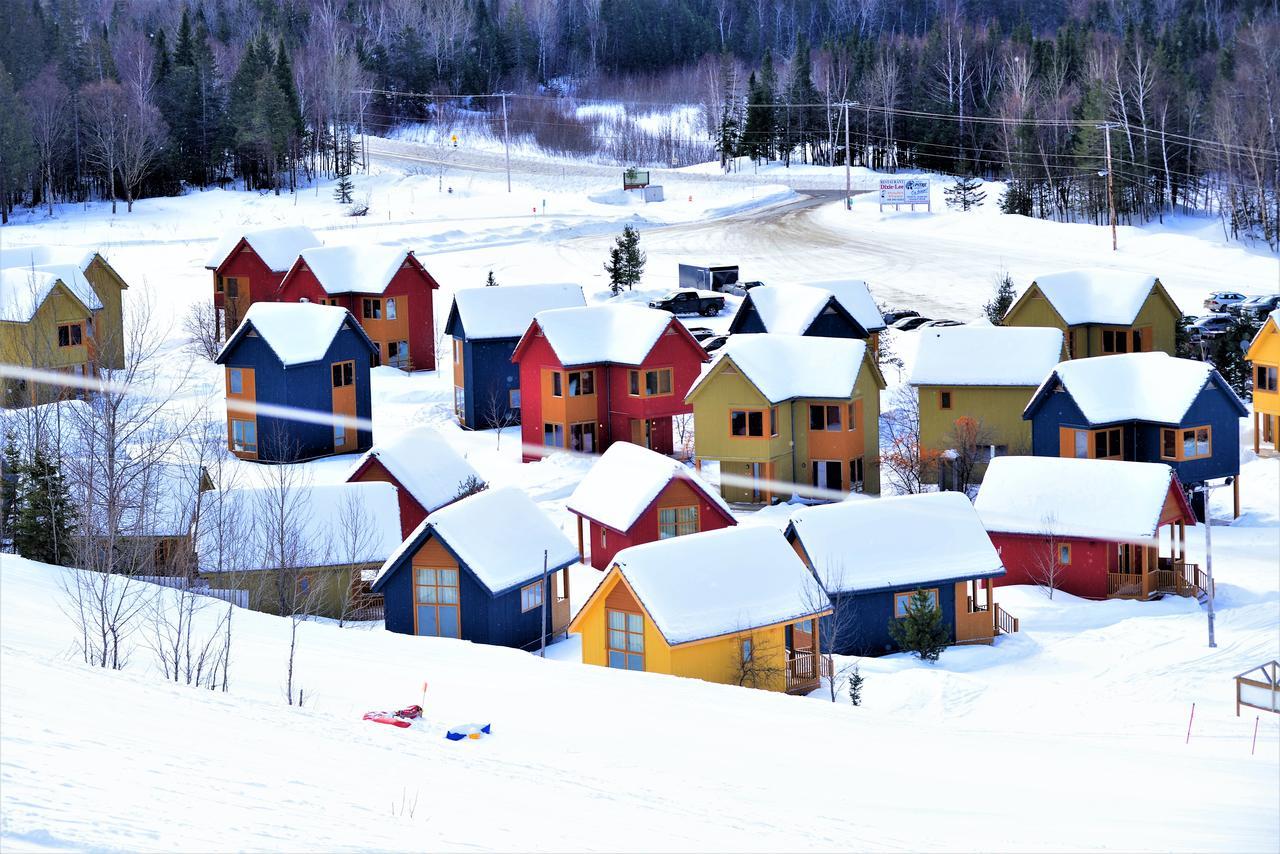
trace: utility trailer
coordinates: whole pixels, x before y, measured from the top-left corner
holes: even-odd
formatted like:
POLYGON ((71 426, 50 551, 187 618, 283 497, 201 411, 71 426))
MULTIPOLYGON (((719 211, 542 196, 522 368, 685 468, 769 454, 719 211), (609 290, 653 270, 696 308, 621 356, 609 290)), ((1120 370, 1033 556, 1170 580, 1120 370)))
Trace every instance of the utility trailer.
POLYGON ((679 264, 679 287, 724 292, 739 282, 739 269, 737 265, 703 266, 684 264, 679 264))

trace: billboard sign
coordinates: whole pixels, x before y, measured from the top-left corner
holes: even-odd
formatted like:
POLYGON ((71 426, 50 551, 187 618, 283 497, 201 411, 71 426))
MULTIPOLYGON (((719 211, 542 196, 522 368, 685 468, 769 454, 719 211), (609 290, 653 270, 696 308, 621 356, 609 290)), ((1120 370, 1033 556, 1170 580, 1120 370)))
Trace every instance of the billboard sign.
POLYGON ((891 178, 880 178, 880 204, 907 205, 930 205, 929 178, 891 178))

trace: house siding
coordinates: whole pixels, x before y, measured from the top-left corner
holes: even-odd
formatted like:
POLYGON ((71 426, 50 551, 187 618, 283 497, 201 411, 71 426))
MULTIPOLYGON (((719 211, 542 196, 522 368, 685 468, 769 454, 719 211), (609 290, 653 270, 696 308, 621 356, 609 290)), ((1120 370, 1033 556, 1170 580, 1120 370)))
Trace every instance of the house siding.
POLYGON ((463 338, 464 372, 464 416, 466 425, 475 429, 488 429, 495 423, 519 424, 520 410, 512 410, 509 405, 511 391, 521 388, 520 369, 511 361, 519 338, 471 340, 463 338))
POLYGON ((376 457, 371 457, 362 464, 359 469, 348 478, 348 482, 387 482, 397 487, 397 495, 402 531, 402 539, 407 539, 410 535, 427 516, 427 511, 413 496, 386 468, 376 457))
MULTIPOLYGON (((1057 536, 1054 541, 1071 546, 1071 564, 1058 570, 1056 583, 1057 589, 1084 598, 1099 600, 1108 598, 1108 577, 1110 556, 1116 551, 1116 543, 1093 539, 1057 536)), ((1041 563, 1048 557, 1049 544, 1045 536, 991 532, 990 537, 1006 569, 1006 575, 992 580, 996 586, 1038 584, 1041 563)))
POLYGON ((96 358, 99 365, 106 368, 118 370, 125 368, 125 347, 123 321, 122 292, 128 284, 100 257, 96 255, 83 272, 104 307, 94 315, 96 358))
POLYGON ((909 593, 919 589, 938 588, 938 601, 951 642, 956 640, 956 608, 955 583, 924 582, 916 585, 903 586, 877 592, 832 594, 830 598, 834 611, 832 615, 823 618, 819 628, 822 633, 834 632, 833 626, 840 625, 851 627, 835 634, 832 650, 838 655, 879 655, 899 651, 889 632, 889 626, 894 620, 894 598, 897 593, 909 593))
POLYGON ((214 306, 226 310, 224 335, 228 336, 233 332, 248 309, 255 302, 275 300, 286 271, 272 271, 247 242, 242 239, 217 269, 213 272, 214 306), (217 290, 219 278, 234 277, 240 280, 237 299, 233 300, 217 290))
POLYGON ((653 502, 627 531, 619 533, 609 528, 602 544, 601 539, 602 526, 584 519, 583 524, 590 524, 590 565, 603 571, 609 567, 615 554, 627 547, 659 540, 658 514, 661 508, 693 505, 698 508, 698 532, 717 530, 735 524, 734 520, 726 519, 722 510, 701 492, 682 480, 672 480, 660 492, 653 502))
POLYGON ((1161 285, 1157 281, 1131 324, 1082 324, 1069 328, 1035 284, 1011 308, 1004 320, 1005 325, 1023 327, 1054 327, 1064 332, 1063 359, 1090 357, 1103 354, 1103 333, 1105 329, 1122 329, 1150 328, 1152 341, 1144 344, 1144 350, 1162 351, 1175 356, 1175 335, 1180 313, 1172 307, 1161 285))
POLYGON ((1027 454, 1032 448, 1031 423, 1022 419, 1022 413, 1036 390, 1035 386, 1016 386, 918 385, 917 389, 920 417, 920 440, 923 447, 939 451, 949 449, 948 437, 952 432, 955 421, 963 417, 971 418, 980 423, 991 436, 991 444, 1007 446, 1009 454, 1027 454), (939 391, 951 392, 952 406, 946 410, 939 408, 939 391))

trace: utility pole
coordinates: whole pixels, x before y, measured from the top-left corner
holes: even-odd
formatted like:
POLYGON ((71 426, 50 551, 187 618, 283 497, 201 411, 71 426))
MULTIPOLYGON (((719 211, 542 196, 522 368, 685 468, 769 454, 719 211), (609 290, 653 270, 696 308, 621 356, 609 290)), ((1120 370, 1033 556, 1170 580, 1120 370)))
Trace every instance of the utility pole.
POLYGON ((501 93, 502 105, 503 126, 504 148, 506 169, 507 185, 508 192, 511 193, 511 182, 510 159, 509 140, 507 110, 507 93, 501 93))
POLYGON ((1204 500, 1204 513, 1206 560, 1206 569, 1208 590, 1206 592, 1207 600, 1208 644, 1210 648, 1216 648, 1215 629, 1214 594, 1214 585, 1212 564, 1211 533, 1212 524, 1210 511, 1211 495, 1213 489, 1233 485, 1234 477, 1228 477, 1222 483, 1210 485, 1207 481, 1193 490, 1202 493, 1204 500))
POLYGON ((845 202, 846 210, 851 210, 851 161, 852 155, 850 143, 850 123, 849 114, 850 104, 846 99, 842 105, 844 109, 845 160, 846 184, 846 198, 845 202))
POLYGON ((1117 251, 1117 219, 1114 192, 1110 131, 1113 125, 1105 122, 1101 127, 1105 136, 1105 147, 1106 169, 1109 214, 1113 251, 1117 251))
POLYGON ((547 572, 548 560, 548 552, 544 549, 544 561, 541 582, 541 599, 540 608, 541 630, 539 656, 545 658, 547 635, 547 600, 549 592, 547 572))

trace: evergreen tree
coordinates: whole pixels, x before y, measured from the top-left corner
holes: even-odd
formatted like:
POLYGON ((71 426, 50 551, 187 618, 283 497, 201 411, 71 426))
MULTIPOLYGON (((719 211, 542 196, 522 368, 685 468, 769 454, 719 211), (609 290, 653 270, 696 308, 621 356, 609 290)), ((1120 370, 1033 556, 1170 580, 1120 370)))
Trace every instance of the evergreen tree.
POLYGON ((485 284, 486 287, 494 287, 499 285, 496 279, 492 270, 489 269, 485 284))
POLYGON ((716 131, 715 148, 720 157, 721 169, 726 168, 729 161, 738 151, 740 131, 741 130, 736 79, 732 57, 727 53, 723 53, 721 60, 721 76, 722 82, 721 99, 722 103, 721 112, 716 131))
POLYGON ((177 34, 173 57, 173 64, 177 66, 185 66, 194 67, 196 62, 189 8, 184 6, 177 34))
POLYGON ((996 326, 1002 325, 1005 316, 1015 300, 1016 292, 1011 276, 1006 270, 998 281, 993 298, 984 304, 983 309, 984 314, 991 323, 996 326))
POLYGON ((626 262, 620 242, 610 248, 609 259, 604 265, 604 270, 609 276, 609 289, 612 295, 616 296, 621 292, 626 276, 626 262))
POLYGON ((911 596, 907 606, 905 616, 890 620, 888 627, 890 636, 901 650, 914 653, 920 660, 935 662, 950 641, 950 628, 943 620, 942 611, 924 590, 916 590, 911 596))
POLYGON ((952 184, 943 190, 947 207, 951 209, 966 212, 973 208, 979 207, 985 202, 986 192, 981 190, 982 182, 978 179, 970 175, 957 176, 952 184))
POLYGON ((1218 335, 1208 338, 1206 347, 1208 359, 1237 394, 1247 398, 1250 396, 1251 375, 1250 366, 1244 357, 1250 343, 1257 333, 1259 327, 1249 318, 1237 315, 1230 326, 1218 335))
POLYGON ((301 110, 300 101, 289 55, 286 50, 283 37, 278 42, 273 71, 277 85, 285 97, 287 105, 287 115, 292 134, 297 138, 301 138, 304 131, 304 124, 301 110))
POLYGON ((1032 196, 1029 182, 1021 179, 1010 179, 1000 197, 998 203, 1001 212, 1005 214, 1032 216, 1032 196))
POLYGON ((624 263, 624 275, 623 282, 629 290, 640 283, 647 258, 646 253, 639 248, 640 235, 634 227, 627 225, 618 239, 618 245, 621 250, 624 263))
POLYGON ((28 113, 25 104, 18 96, 14 88, 13 82, 4 65, 0 63, 0 223, 7 223, 12 208, 15 195, 20 195, 23 182, 37 165, 37 157, 28 113))
POLYGON ((753 71, 748 80, 748 94, 744 127, 739 139, 739 154, 758 161, 768 156, 769 148, 769 138, 771 133, 770 114, 767 97, 753 71))
POLYGON ((852 706, 861 706, 862 693, 864 678, 860 673, 859 668, 855 665, 849 675, 847 681, 849 694, 852 706))
POLYGON ((168 50, 166 34, 164 28, 159 28, 155 37, 154 48, 156 56, 155 79, 157 83, 162 83, 167 77, 171 68, 170 55, 168 50))
POLYGON ((0 546, 12 547, 12 539, 17 517, 18 495, 22 466, 15 433, 10 429, 5 433, 3 450, 0 454, 0 546))
POLYGON ((767 49, 764 53, 759 81, 763 124, 762 124, 764 155, 765 159, 773 159, 776 149, 778 130, 777 109, 775 105, 778 99, 779 90, 777 74, 773 64, 772 51, 767 49))
POLYGON ((72 537, 76 514, 58 464, 42 448, 37 448, 30 462, 23 470, 17 497, 17 515, 14 531, 14 544, 16 552, 31 560, 60 565, 69 565, 72 558, 72 537))
POLYGON ((791 77, 786 100, 790 106, 785 108, 788 138, 783 148, 783 155, 788 163, 792 147, 799 146, 803 162, 808 162, 810 149, 822 133, 820 109, 814 105, 820 103, 822 98, 812 81, 812 69, 809 42, 802 36, 798 37, 791 69, 791 77))

